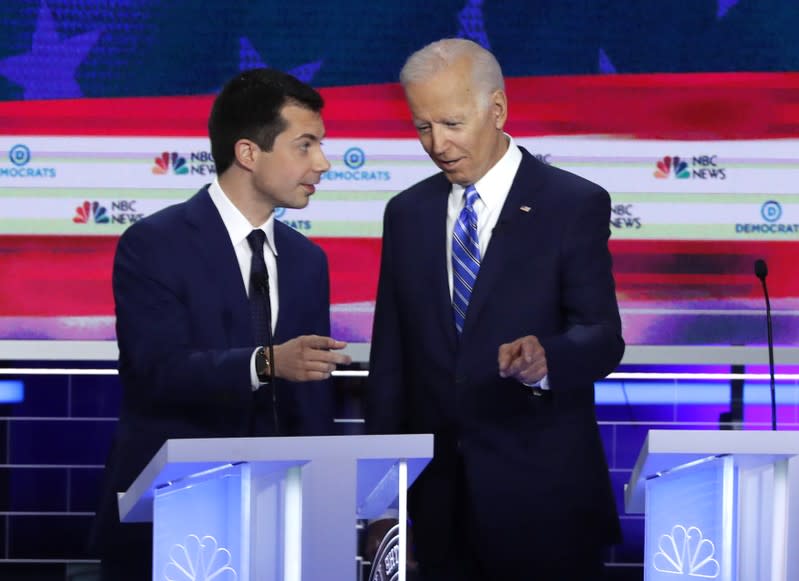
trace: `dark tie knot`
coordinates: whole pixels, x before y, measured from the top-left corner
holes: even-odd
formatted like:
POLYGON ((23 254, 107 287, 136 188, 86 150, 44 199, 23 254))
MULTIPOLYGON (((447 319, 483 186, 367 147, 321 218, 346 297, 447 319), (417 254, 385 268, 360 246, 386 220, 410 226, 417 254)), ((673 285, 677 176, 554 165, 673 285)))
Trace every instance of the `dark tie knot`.
POLYGON ((249 245, 253 253, 258 256, 263 256, 263 249, 266 238, 266 235, 264 231, 260 229, 254 229, 248 234, 247 239, 249 245))

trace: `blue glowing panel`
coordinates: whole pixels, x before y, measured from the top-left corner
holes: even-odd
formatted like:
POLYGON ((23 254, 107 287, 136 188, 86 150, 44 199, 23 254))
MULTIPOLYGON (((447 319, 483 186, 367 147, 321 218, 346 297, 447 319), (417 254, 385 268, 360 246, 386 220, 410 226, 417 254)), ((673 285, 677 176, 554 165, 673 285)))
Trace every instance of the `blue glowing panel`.
POLYGON ((241 467, 235 466, 212 478, 188 479, 187 483, 174 485, 156 492, 154 503, 155 514, 153 580, 181 580, 210 579, 230 581, 247 578, 247 565, 242 555, 242 535, 245 525, 242 504, 243 496, 241 467))
POLYGON ((25 395, 24 382, 20 380, 0 380, 0 404, 19 403, 23 401, 25 395))
POLYGON ((735 553, 734 549, 735 527, 733 494, 735 483, 735 475, 732 457, 724 457, 693 463, 647 481, 646 498, 645 552, 644 559, 645 581, 676 581, 702 578, 723 581, 735 581, 735 553))
MULTIPOLYGON (((664 382, 660 381, 606 381, 595 383, 595 400, 597 405, 619 406, 646 405, 730 405, 731 389, 729 380, 703 381, 689 381, 685 380, 664 382)), ((746 381, 744 385, 744 404, 768 404, 770 400, 769 386, 768 381, 746 381)), ((779 381, 775 386, 777 405, 795 405, 799 399, 799 384, 779 381)))

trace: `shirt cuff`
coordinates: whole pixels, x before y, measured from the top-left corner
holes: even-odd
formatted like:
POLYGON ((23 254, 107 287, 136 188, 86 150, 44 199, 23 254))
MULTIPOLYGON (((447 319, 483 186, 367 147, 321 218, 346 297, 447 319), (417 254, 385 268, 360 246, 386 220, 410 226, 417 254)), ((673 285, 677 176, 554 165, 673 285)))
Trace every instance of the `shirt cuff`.
POLYGON ((256 370, 255 362, 255 358, 258 348, 256 348, 253 352, 250 359, 250 370, 251 388, 253 392, 257 391, 260 387, 261 383, 259 382, 256 370))
POLYGON ((523 383, 525 386, 533 388, 538 388, 542 390, 549 390, 550 388, 548 379, 548 375, 544 375, 539 381, 532 383, 523 383))

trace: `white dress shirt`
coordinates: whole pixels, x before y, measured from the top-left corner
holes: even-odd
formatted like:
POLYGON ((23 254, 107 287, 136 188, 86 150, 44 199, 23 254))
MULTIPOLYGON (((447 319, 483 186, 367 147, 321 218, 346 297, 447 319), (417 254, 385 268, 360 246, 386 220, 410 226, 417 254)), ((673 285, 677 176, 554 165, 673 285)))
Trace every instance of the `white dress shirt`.
MULTIPOLYGON (((480 179, 474 185, 480 197, 474 204, 478 222, 478 235, 481 260, 485 256, 493 231, 514 179, 522 160, 522 154, 511 136, 506 135, 509 141, 508 149, 501 159, 480 179)), ((452 244, 454 225, 465 204, 464 195, 464 186, 453 184, 449 195, 447 215, 447 265, 450 297, 453 291, 452 244)))
MULTIPOLYGON (((220 215, 231 240, 238 262, 245 290, 249 293, 249 282, 252 254, 247 237, 254 228, 223 191, 217 179, 214 179, 208 190, 212 201, 220 215)), ((279 309, 278 294, 278 278, 276 258, 278 252, 274 241, 274 211, 269 217, 266 222, 258 227, 266 234, 264 246, 264 256, 269 278, 269 295, 271 310, 271 327, 274 334, 279 309)), ((255 349, 251 358, 251 383, 254 391, 260 386, 255 368, 255 349)))
MULTIPOLYGON (((480 197, 474 204, 478 222, 477 227, 481 261, 486 254, 493 231, 522 160, 522 154, 512 137, 506 134, 509 141, 508 150, 492 168, 474 185, 480 197)), ((452 244, 454 226, 465 203, 463 185, 453 184, 449 196, 447 214, 447 266, 450 297, 453 291, 452 244)), ((528 386, 549 389, 548 379, 545 375, 541 380, 528 386)))

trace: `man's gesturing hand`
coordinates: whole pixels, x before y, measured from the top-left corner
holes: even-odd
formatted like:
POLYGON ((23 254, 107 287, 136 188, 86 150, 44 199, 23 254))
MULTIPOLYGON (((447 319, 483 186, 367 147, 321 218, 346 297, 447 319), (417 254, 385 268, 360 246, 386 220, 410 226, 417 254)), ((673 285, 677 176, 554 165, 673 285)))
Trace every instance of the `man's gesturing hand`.
POLYGON ((327 337, 311 335, 297 337, 279 345, 274 345, 274 359, 272 363, 276 377, 292 381, 309 381, 327 379, 337 365, 347 364, 351 363, 351 357, 334 351, 345 348, 347 343, 327 337))
POLYGON ((504 378, 514 378, 523 384, 533 384, 541 380, 548 373, 545 350, 536 337, 531 335, 517 339, 513 342, 500 345, 498 355, 499 375, 504 378))

